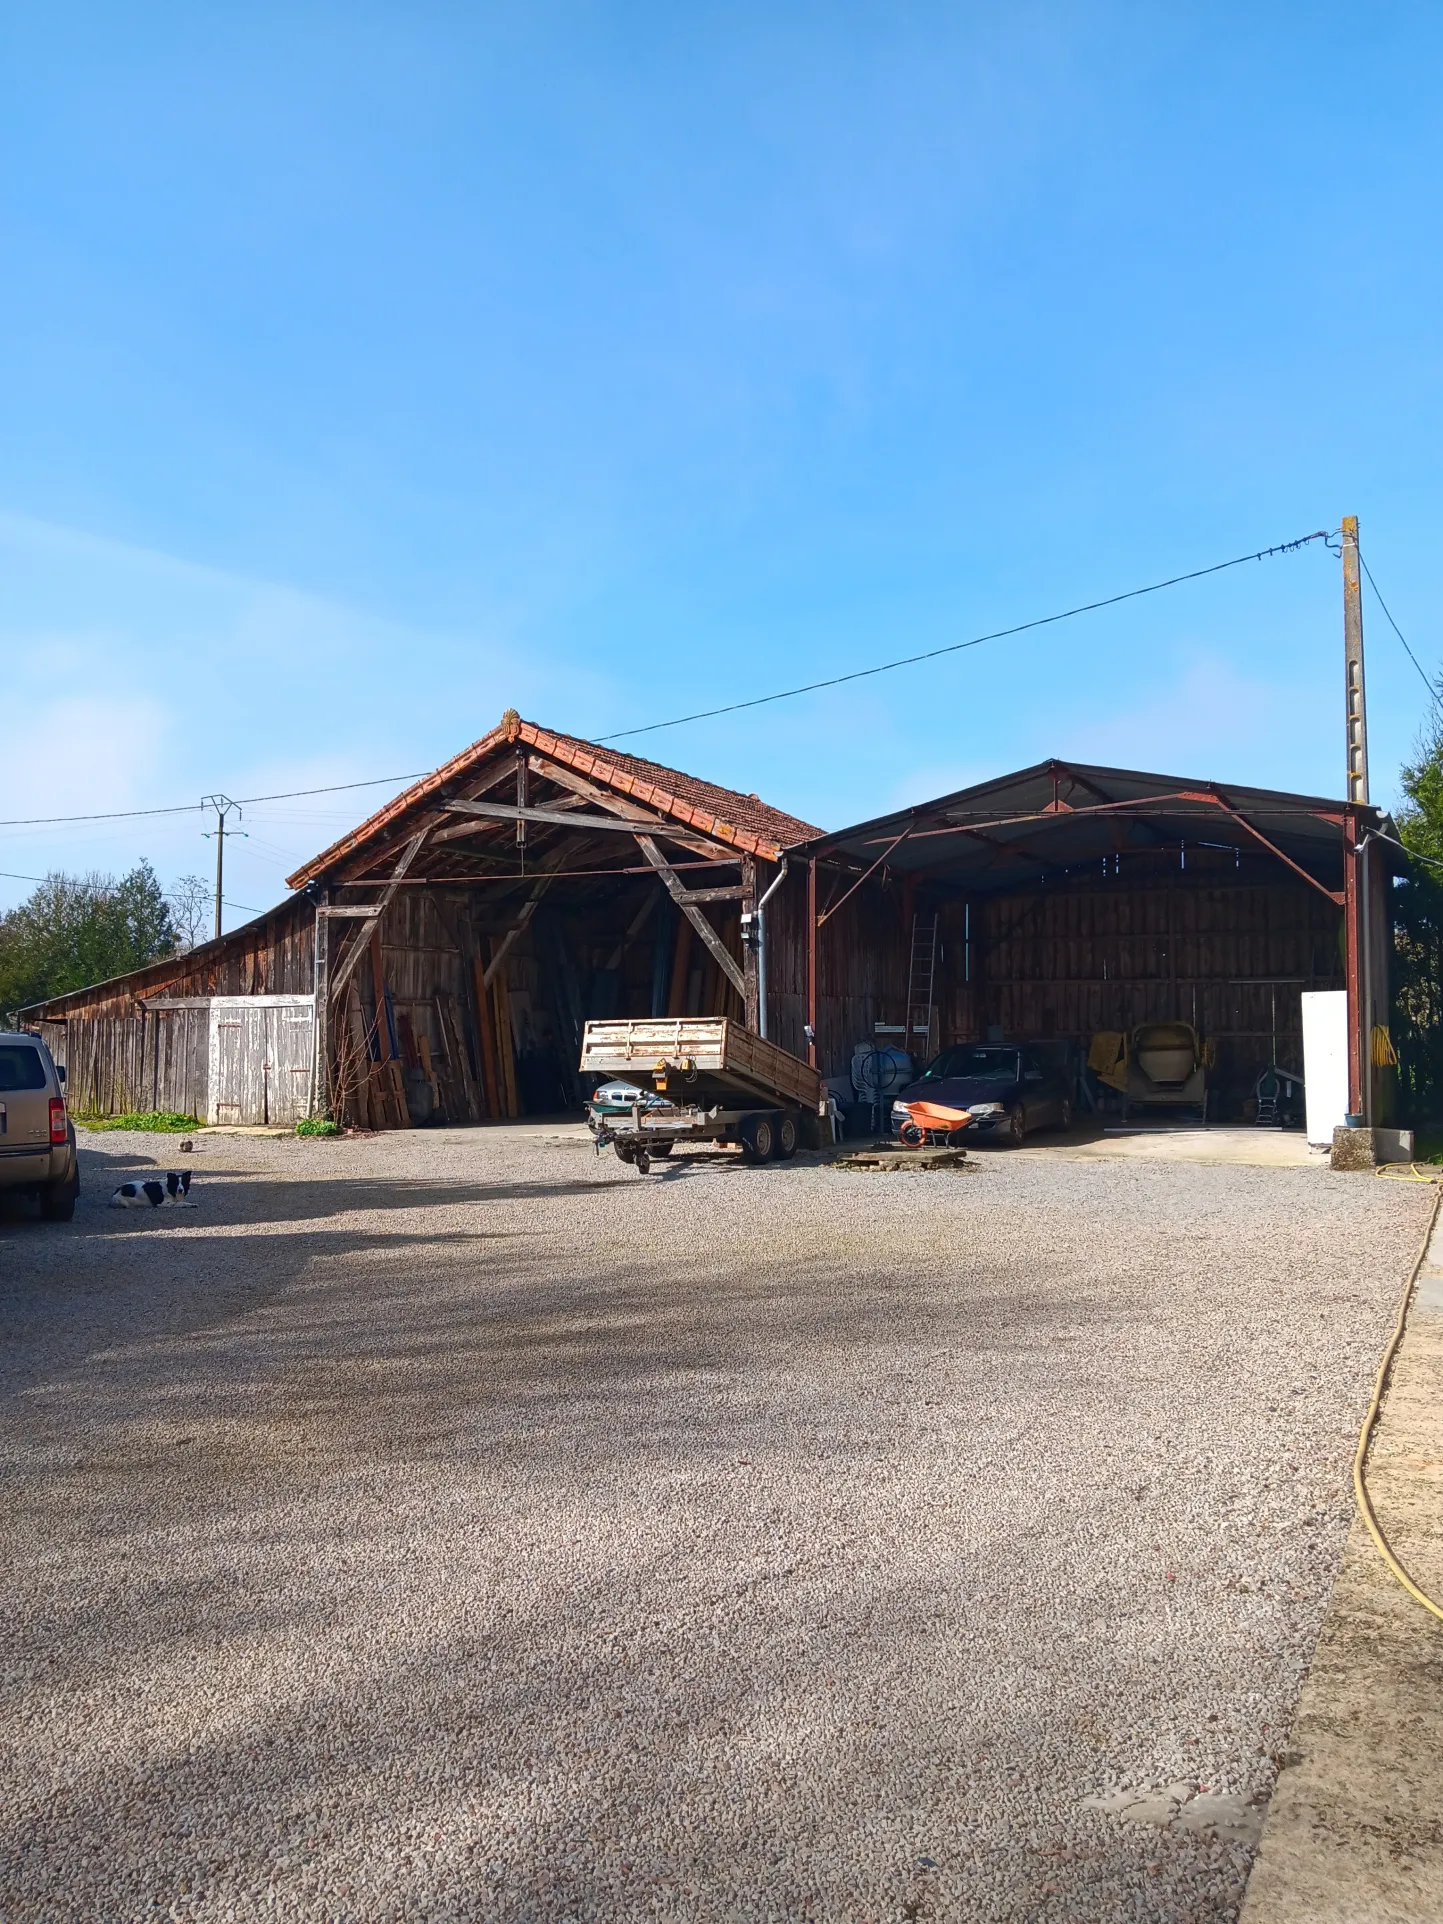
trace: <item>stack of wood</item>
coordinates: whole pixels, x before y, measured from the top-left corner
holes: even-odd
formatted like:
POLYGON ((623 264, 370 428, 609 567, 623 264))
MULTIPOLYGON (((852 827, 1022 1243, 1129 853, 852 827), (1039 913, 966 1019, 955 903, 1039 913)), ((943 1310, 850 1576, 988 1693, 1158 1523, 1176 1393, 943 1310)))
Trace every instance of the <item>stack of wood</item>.
POLYGON ((472 957, 472 996, 462 1008, 450 993, 438 989, 428 1004, 398 1007, 386 981, 379 934, 370 938, 371 1010, 367 1010, 355 981, 346 986, 343 1027, 339 1039, 334 1111, 362 1129, 387 1130, 414 1126, 406 1089, 406 1071, 420 1069, 430 1088, 432 1114, 440 1119, 463 1122, 514 1118, 520 1115, 509 990, 505 968, 497 968, 489 986, 485 981, 486 963, 480 955, 472 957))

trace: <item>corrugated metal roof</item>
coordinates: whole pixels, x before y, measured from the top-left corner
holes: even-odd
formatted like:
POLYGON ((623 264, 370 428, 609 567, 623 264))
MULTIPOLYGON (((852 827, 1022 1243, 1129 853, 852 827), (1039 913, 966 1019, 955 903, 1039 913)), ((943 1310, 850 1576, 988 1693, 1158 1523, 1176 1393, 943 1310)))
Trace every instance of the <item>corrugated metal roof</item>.
MULTIPOLYGON (((865 867, 884 859, 889 869, 987 893, 1027 886, 1045 871, 1092 863, 1106 856, 1187 841, 1219 843, 1265 854, 1265 843, 1330 891, 1341 886, 1344 801, 1221 782, 1053 760, 812 839, 791 852, 804 856, 833 854, 865 867)), ((1384 811, 1364 806, 1355 809, 1361 829, 1395 833, 1384 811)))

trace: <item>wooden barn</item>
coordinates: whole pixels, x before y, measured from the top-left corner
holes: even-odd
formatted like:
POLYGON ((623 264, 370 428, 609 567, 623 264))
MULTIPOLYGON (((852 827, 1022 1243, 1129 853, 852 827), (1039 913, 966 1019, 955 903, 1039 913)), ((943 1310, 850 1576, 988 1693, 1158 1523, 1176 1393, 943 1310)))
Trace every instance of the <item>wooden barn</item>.
POLYGON ((81 1113, 169 1107, 215 1122, 285 1122, 314 1111, 369 1128, 506 1119, 575 1106, 582 1024, 592 1015, 723 1014, 760 1026, 761 955, 742 935, 788 844, 816 835, 813 826, 740 794, 659 765, 537 727, 511 712, 491 733, 402 794, 288 880, 296 894, 272 914, 174 961, 22 1012, 68 1066, 73 1103, 81 1113))
POLYGON ((880 1036, 920 1056, 952 1041, 1007 1039, 1086 1049, 1098 1032, 1128 1032, 1144 1021, 1188 1021, 1208 1043, 1219 1118, 1240 1119, 1266 1066, 1302 1072, 1301 994, 1312 989, 1348 991, 1352 1109, 1381 1123, 1390 1120, 1390 889, 1397 845, 1392 822, 1378 809, 1314 797, 1055 760, 817 838, 789 850, 790 875, 773 909, 773 979, 778 995, 776 1041, 800 1051, 811 1028, 816 1063, 829 1078, 844 1075, 854 1046, 880 1036))

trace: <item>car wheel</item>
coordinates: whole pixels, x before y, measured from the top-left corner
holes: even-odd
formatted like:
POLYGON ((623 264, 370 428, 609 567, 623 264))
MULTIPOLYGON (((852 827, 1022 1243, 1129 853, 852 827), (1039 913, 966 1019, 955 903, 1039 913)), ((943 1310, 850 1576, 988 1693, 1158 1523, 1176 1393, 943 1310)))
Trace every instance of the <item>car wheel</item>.
POLYGON ((1020 1104, 1009 1111, 1003 1137, 1009 1146, 1015 1147, 1021 1145, 1025 1138, 1025 1123, 1022 1108, 1020 1104))
POLYGON ((742 1128, 742 1151, 744 1160, 750 1163, 757 1164, 770 1160, 773 1154, 776 1135, 775 1123, 770 1115, 757 1115, 748 1118, 742 1128))
POLYGON ((790 1114, 783 1114, 776 1124, 774 1153, 777 1160, 782 1161, 791 1159, 796 1153, 799 1139, 797 1118, 790 1114))
POLYGON ((42 1218, 47 1221, 66 1222, 73 1219, 79 1184, 73 1179, 66 1182, 48 1185, 41 1190, 40 1201, 42 1218))

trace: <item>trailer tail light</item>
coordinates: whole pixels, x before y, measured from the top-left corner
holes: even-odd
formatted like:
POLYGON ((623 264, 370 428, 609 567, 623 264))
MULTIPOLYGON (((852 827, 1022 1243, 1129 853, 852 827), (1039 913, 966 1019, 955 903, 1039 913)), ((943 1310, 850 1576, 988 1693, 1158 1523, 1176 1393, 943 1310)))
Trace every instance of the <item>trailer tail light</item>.
POLYGON ((52 1145, 64 1144, 67 1140, 67 1119, 65 1101, 59 1097, 51 1097, 49 1104, 49 1127, 50 1141, 52 1145))

